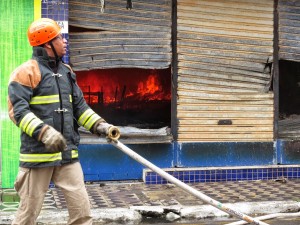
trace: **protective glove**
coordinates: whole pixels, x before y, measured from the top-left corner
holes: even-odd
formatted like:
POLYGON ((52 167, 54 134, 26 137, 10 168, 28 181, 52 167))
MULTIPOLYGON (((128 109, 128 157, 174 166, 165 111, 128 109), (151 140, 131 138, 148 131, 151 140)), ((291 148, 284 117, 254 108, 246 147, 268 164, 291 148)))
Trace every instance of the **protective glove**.
POLYGON ((96 128, 96 132, 100 135, 106 135, 106 138, 113 140, 118 140, 120 136, 120 131, 118 127, 112 125, 105 122, 102 122, 98 124, 96 128))
POLYGON ((45 145, 46 149, 50 152, 54 153, 59 152, 61 152, 65 150, 67 146, 66 143, 66 141, 62 134, 49 125, 47 130, 46 130, 41 138, 41 140, 45 145))

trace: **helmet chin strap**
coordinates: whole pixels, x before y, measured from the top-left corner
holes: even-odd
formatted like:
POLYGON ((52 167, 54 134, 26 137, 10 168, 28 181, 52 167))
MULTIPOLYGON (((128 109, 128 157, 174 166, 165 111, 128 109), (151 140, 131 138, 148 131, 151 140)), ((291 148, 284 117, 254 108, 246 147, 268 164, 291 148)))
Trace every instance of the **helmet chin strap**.
POLYGON ((53 52, 55 56, 55 60, 57 64, 60 60, 60 58, 59 58, 55 49, 52 43, 52 41, 49 42, 49 43, 53 52))

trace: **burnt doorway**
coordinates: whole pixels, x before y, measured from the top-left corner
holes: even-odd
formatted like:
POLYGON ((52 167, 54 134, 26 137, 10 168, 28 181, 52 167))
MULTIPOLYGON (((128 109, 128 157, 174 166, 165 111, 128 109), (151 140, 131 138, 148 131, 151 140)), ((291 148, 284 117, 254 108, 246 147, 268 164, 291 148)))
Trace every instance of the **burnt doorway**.
POLYGON ((285 60, 280 60, 279 63, 279 111, 278 132, 278 136, 280 139, 293 140, 300 140, 300 62, 297 62, 285 60))
MULTIPOLYGON (((91 107, 108 122, 118 126, 122 126, 122 137, 128 134, 123 128, 132 127, 139 129, 154 129, 166 128, 164 134, 169 135, 171 124, 171 71, 172 49, 171 45, 172 5, 172 0, 158 0, 153 4, 145 0, 137 1, 131 8, 119 1, 107 1, 104 6, 100 1, 87 0, 85 1, 69 0, 69 31, 70 63, 77 76, 78 83, 84 93, 85 99, 91 107)), ((158 133, 152 130, 148 132, 158 133)), ((149 139, 153 140, 152 135, 149 139)))
POLYGON ((120 126, 127 126, 145 129, 157 129, 163 127, 171 127, 171 80, 170 69, 163 69, 159 70, 155 69, 119 68, 117 69, 102 69, 87 71, 77 71, 77 81, 83 92, 85 99, 92 109, 104 118, 107 122, 120 126))

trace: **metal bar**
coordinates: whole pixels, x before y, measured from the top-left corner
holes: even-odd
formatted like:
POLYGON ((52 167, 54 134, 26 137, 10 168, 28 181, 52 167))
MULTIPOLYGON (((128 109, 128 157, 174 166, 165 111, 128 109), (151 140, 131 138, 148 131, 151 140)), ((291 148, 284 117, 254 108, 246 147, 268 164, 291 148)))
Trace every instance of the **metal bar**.
POLYGON ((279 111, 279 106, 280 108, 279 101, 279 74, 279 28, 278 7, 278 0, 274 0, 274 42, 273 47, 274 45, 273 56, 273 75, 272 73, 273 79, 273 86, 272 86, 274 94, 274 126, 273 124, 274 132, 274 139, 278 139, 278 131, 279 111))
POLYGON ((110 143, 138 162, 142 164, 158 174, 162 177, 184 190, 193 195, 199 198, 203 201, 229 214, 233 216, 243 220, 249 223, 252 223, 258 225, 269 225, 256 219, 237 211, 232 209, 213 199, 209 197, 197 190, 193 188, 181 181, 164 171, 147 160, 126 146, 120 142, 118 141, 111 141, 110 143))
POLYGON ((177 102, 178 94, 177 96, 178 86, 178 62, 177 41, 177 0, 172 0, 172 23, 171 30, 172 34, 171 39, 172 49, 172 53, 171 74, 171 92, 172 96, 171 101, 171 132, 175 141, 178 137, 178 129, 177 108, 177 102))

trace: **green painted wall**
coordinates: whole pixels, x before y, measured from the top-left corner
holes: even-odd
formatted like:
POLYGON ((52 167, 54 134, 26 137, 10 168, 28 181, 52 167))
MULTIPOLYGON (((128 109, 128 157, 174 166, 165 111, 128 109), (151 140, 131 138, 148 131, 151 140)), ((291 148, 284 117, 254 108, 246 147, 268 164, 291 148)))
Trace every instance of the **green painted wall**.
POLYGON ((27 39, 27 28, 34 18, 34 0, 1 0, 0 3, 0 79, 0 86, 1 90, 0 97, 0 132, 1 174, 2 188, 12 188, 18 169, 19 150, 20 142, 19 140, 20 132, 19 128, 14 125, 8 117, 7 108, 7 86, 10 74, 17 66, 31 57, 32 51, 27 39))

